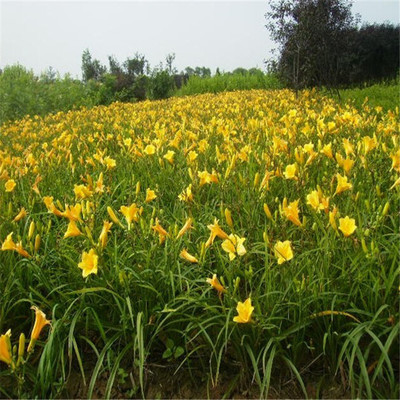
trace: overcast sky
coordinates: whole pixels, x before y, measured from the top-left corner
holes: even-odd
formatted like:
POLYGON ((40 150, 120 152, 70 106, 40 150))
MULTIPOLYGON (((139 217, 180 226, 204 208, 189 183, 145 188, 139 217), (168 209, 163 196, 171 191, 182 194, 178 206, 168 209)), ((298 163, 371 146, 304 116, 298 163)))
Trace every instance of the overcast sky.
MULTIPOLYGON (((265 25, 265 14, 268 10, 268 1, 128 1, 26 1, 0 0, 0 68, 18 62, 38 74, 51 66, 62 74, 68 73, 81 78, 81 53, 88 47, 93 57, 108 65, 107 56, 112 54, 121 62, 136 52, 143 53, 153 67, 164 59, 168 53, 176 53, 175 66, 179 71, 188 66, 207 66, 214 72, 216 68, 227 71, 240 67, 250 68, 255 67, 264 68, 264 60, 268 58, 274 45, 270 40, 265 25)), ((363 22, 385 22, 399 23, 399 0, 355 0, 353 8, 353 13, 359 13, 363 22)))

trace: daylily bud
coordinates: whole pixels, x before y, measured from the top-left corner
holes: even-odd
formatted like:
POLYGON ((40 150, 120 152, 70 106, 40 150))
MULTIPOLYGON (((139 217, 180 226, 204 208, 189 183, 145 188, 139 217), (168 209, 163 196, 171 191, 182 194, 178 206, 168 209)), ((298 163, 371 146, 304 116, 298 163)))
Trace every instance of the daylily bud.
POLYGON ((87 236, 91 241, 92 242, 94 242, 92 234, 90 229, 86 224, 84 227, 84 230, 87 236))
POLYGON ((235 283, 234 284, 236 289, 239 287, 240 283, 240 277, 238 277, 235 279, 235 283))
POLYGON ((362 237, 361 242, 362 248, 364 252, 365 253, 367 254, 368 253, 368 249, 366 245, 365 239, 363 238, 362 237))
POLYGON ((259 183, 260 177, 260 175, 258 171, 255 175, 254 182, 254 187, 257 187, 259 183))
POLYGON ((203 260, 206 253, 207 247, 206 248, 206 244, 205 242, 201 242, 200 258, 200 260, 203 260))
POLYGON ((22 361, 23 355, 24 357, 25 347, 25 337, 24 333, 21 333, 19 339, 18 354, 17 363, 17 367, 19 366, 22 361))
POLYGON ((28 239, 30 240, 33 236, 35 229, 35 225, 34 221, 31 221, 29 228, 28 235, 28 239))
POLYGON ((227 208, 226 207, 224 214, 225 212, 225 218, 228 225, 232 230, 233 228, 233 223, 231 215, 231 211, 227 208))
POLYGON ((107 208, 107 211, 110 217, 115 224, 116 222, 116 224, 121 226, 121 223, 113 210, 109 205, 107 208))
POLYGON ((37 234, 35 238, 35 240, 34 247, 36 253, 39 250, 41 241, 41 238, 39 234, 37 234))
POLYGON ((264 202, 263 208, 266 215, 270 220, 273 220, 273 218, 270 210, 267 204, 265 203, 264 202))
POLYGON ((135 190, 136 196, 139 194, 141 186, 140 181, 138 181, 136 185, 136 192, 135 190))
POLYGON ((389 210, 390 204, 389 200, 385 205, 382 212, 382 216, 386 216, 389 210))
POLYGON ((60 201, 60 200, 57 199, 55 203, 56 203, 56 206, 60 209, 64 208, 63 207, 60 201))
POLYGON ((25 350, 25 337, 24 333, 21 333, 19 339, 18 355, 19 357, 23 357, 25 350))

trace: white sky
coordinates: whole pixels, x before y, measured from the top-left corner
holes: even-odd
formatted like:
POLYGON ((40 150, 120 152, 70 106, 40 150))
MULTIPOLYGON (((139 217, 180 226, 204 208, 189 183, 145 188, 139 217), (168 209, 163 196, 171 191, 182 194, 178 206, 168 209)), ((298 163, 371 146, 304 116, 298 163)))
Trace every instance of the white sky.
MULTIPOLYGON (((0 68, 18 62, 38 74, 51 66, 62 74, 68 73, 81 78, 81 55, 87 47, 93 56, 108 66, 107 55, 113 55, 121 62, 136 52, 144 54, 152 67, 164 60, 168 53, 176 53, 175 66, 179 71, 188 66, 207 66, 214 72, 216 68, 227 71, 240 67, 250 68, 255 67, 264 68, 264 60, 270 56, 271 49, 275 47, 269 38, 264 15, 268 10, 268 1, 151 1, 101 1, 97 0, 81 1, 26 1, 0 0, 0 68)), ((355 0, 352 11, 361 15, 362 22, 384 22, 399 23, 399 0, 355 0)))

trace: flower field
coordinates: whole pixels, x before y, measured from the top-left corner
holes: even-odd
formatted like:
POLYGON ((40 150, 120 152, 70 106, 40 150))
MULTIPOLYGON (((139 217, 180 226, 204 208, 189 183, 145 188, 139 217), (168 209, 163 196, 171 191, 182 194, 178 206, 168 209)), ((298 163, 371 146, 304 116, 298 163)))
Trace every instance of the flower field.
POLYGON ((158 365, 198 386, 208 387, 208 393, 227 382, 225 395, 249 393, 256 397, 279 397, 281 392, 294 397, 332 397, 327 388, 335 387, 335 397, 398 398, 399 312, 399 248, 400 149, 398 109, 386 112, 381 108, 343 106, 310 90, 302 92, 253 90, 129 104, 115 103, 90 109, 24 119, 0 127, 0 397, 72 397, 71 384, 80 387, 79 397, 148 397, 158 365))

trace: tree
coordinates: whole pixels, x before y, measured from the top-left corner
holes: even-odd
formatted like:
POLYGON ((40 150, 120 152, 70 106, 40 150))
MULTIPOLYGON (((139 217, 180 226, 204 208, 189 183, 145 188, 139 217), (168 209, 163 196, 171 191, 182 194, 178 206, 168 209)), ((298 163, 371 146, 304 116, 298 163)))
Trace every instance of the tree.
POLYGON ((87 82, 91 79, 99 81, 106 72, 107 71, 106 67, 101 64, 99 60, 95 59, 92 60, 92 57, 89 50, 87 48, 82 55, 82 68, 83 82, 87 82))
POLYGON ((137 76, 144 75, 146 71, 148 68, 148 62, 145 57, 144 55, 137 53, 136 52, 133 58, 127 58, 123 65, 125 69, 125 72, 130 78, 133 81, 137 76))
POLYGON ((175 59, 175 53, 171 53, 166 56, 167 73, 168 71, 169 75, 173 75, 173 74, 177 73, 177 71, 175 67, 173 67, 173 63, 175 59))
POLYGON ((387 23, 382 24, 365 24, 351 34, 350 50, 349 52, 350 56, 348 72, 342 79, 347 83, 354 84, 366 82, 378 82, 387 79, 393 79, 397 76, 400 66, 400 56, 399 51, 400 39, 400 25, 395 26, 387 23))
POLYGON ((348 0, 277 0, 270 3, 271 10, 265 15, 268 22, 266 26, 270 32, 272 39, 278 43, 280 48, 280 55, 277 65, 277 69, 284 81, 295 89, 312 86, 318 86, 337 87, 341 66, 346 57, 348 31, 355 28, 357 20, 351 13, 352 2, 348 0))

